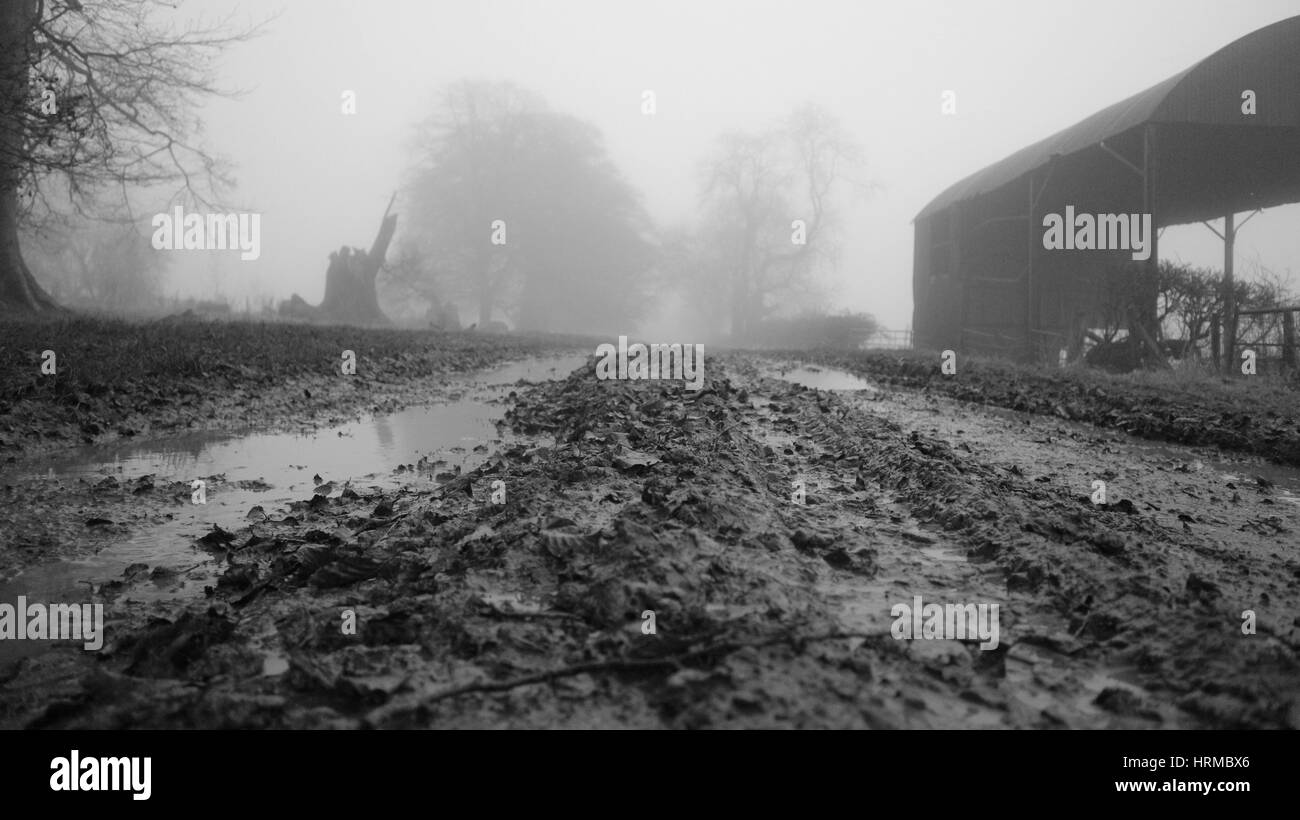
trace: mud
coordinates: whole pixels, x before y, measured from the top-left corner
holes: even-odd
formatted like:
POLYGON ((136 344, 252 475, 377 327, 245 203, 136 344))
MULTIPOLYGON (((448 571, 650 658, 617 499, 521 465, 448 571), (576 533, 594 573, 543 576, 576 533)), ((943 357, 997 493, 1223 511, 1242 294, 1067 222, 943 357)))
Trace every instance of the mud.
POLYGON ((200 601, 140 601, 132 595, 151 581, 146 566, 95 597, 108 603, 108 643, 99 654, 62 646, 12 663, 3 674, 0 721, 10 727, 981 727, 1300 727, 1296 535, 1300 509, 1284 485, 1241 461, 1230 473, 1212 466, 1233 456, 1166 444, 1162 450, 1111 429, 1003 411, 898 388, 816 391, 774 376, 789 365, 734 356, 709 359, 705 390, 689 392, 678 383, 598 381, 590 362, 564 380, 520 390, 504 419, 514 438, 491 448, 482 462, 433 488, 380 487, 307 495, 223 535, 215 583, 200 601), (917 597, 931 602, 999 605, 999 645, 981 650, 979 640, 896 639, 891 608, 917 597), (1106 481, 1107 504, 1092 502, 1093 480, 1106 481), (1257 634, 1243 634, 1243 609, 1255 612, 1257 634))
POLYGON ((938 352, 915 351, 827 352, 799 353, 799 364, 843 368, 881 385, 921 390, 969 402, 1089 423, 1126 432, 1142 438, 1194 446, 1212 446, 1256 456, 1281 464, 1300 467, 1300 405, 1297 401, 1300 377, 1211 377, 1185 373, 1143 372, 1118 376, 1083 367, 1055 368, 1030 367, 996 359, 961 357, 953 374, 942 373, 938 352))

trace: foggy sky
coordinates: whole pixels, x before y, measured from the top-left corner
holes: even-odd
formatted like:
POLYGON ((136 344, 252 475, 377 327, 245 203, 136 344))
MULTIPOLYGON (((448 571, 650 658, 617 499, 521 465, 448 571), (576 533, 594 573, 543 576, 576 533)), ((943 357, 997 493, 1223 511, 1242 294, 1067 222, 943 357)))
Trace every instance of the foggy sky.
MULTIPOLYGON (((880 187, 867 203, 846 215, 840 294, 834 305, 872 312, 890 329, 911 323, 912 218, 923 205, 957 179, 1178 72, 1246 33, 1300 12, 1298 0, 1256 0, 1238 5, 1206 0, 1105 0, 1101 2, 932 2, 709 0, 550 0, 546 2, 391 0, 283 0, 278 4, 201 0, 190 5, 206 14, 253 20, 281 11, 264 36, 233 48, 221 61, 222 84, 253 89, 241 99, 206 104, 207 146, 237 163, 237 203, 262 215, 262 252, 259 260, 241 263, 237 254, 175 254, 166 292, 202 296, 220 293, 241 308, 245 295, 285 298, 295 291, 314 304, 323 294, 326 256, 341 244, 369 246, 390 194, 403 184, 411 124, 428 114, 434 89, 462 78, 513 81, 540 94, 555 108, 592 122, 604 132, 611 155, 661 225, 688 223, 697 211, 697 166, 725 129, 758 129, 808 99, 833 111, 866 148, 867 173, 880 187), (657 93, 657 115, 641 114, 641 94, 648 89, 657 93), (941 115, 941 92, 957 93, 957 116, 941 115), (356 91, 357 115, 340 113, 341 91, 356 91)), ((1300 273, 1300 205, 1258 215, 1239 235, 1237 268, 1248 279, 1255 257, 1268 267, 1300 273)), ((1160 244, 1162 258, 1221 267, 1221 243, 1201 225, 1166 230, 1160 244)))

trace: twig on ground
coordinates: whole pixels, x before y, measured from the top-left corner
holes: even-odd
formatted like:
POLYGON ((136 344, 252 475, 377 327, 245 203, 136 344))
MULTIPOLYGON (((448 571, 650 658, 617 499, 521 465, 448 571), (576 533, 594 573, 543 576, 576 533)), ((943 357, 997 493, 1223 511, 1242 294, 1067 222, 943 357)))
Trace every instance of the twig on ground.
POLYGON ((714 654, 729 654, 740 649, 764 647, 782 643, 790 643, 800 650, 807 643, 838 639, 867 638, 873 637, 870 633, 834 632, 820 635, 808 636, 785 634, 757 641, 722 641, 701 648, 659 658, 622 658, 577 664, 500 681, 483 681, 451 687, 428 695, 417 695, 398 701, 391 702, 372 711, 366 718, 366 722, 373 725, 388 717, 405 711, 423 708, 440 701, 472 693, 498 693, 535 683, 550 682, 587 673, 660 669, 681 669, 685 661, 714 654))

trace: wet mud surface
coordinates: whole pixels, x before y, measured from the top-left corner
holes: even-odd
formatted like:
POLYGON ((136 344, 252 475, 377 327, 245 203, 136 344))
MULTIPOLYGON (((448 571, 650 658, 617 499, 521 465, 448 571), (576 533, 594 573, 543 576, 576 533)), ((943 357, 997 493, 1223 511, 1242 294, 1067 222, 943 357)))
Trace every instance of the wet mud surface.
MULTIPOLYGON (((561 380, 519 387, 503 408, 501 432, 473 461, 428 483, 361 482, 330 474, 286 503, 264 504, 201 545, 183 543, 204 565, 198 577, 159 578, 147 561, 88 593, 105 606, 107 639, 100 653, 62 644, 0 664, 0 725, 11 727, 396 728, 411 727, 1300 728, 1297 603, 1300 510, 1290 472, 1240 456, 1133 438, 1120 430, 987 407, 891 385, 880 389, 777 361, 734 355, 709 359, 705 389, 692 393, 673 381, 598 381, 591 361, 561 380), (980 637, 896 639, 892 607, 924 602, 999 606, 998 645, 982 650, 980 637), (1244 610, 1255 612, 1255 634, 1242 633, 1244 610), (153 594, 186 583, 197 595, 153 594), (1097 480, 1106 482, 1106 504, 1091 499, 1097 480), (818 391, 787 380, 793 377, 837 388, 818 391)), ((136 497, 142 477, 127 469, 109 486, 53 494, 53 503, 83 504, 86 517, 106 508, 96 495, 136 497)), ((172 498, 176 486, 158 477, 140 496, 172 498)))
POLYGON ((1222 448, 1257 456, 1279 464, 1300 467, 1300 411, 1296 398, 1300 383, 1296 376, 1212 378, 1172 373, 1117 375, 1086 368, 1031 368, 996 359, 961 357, 952 375, 942 373, 938 353, 922 351, 827 352, 800 354, 802 361, 844 369, 885 385, 915 389, 965 401, 1099 425, 1157 441, 1222 448))
POLYGON ((5 317, 0 337, 0 464, 80 445, 107 445, 201 432, 264 431, 301 431, 341 423, 368 413, 389 413, 428 401, 430 392, 449 379, 531 354, 570 347, 574 340, 548 336, 516 336, 331 326, 308 326, 262 321, 213 321, 171 317, 143 323, 73 316, 61 321, 5 317), (355 372, 342 374, 343 352, 354 354, 355 372))

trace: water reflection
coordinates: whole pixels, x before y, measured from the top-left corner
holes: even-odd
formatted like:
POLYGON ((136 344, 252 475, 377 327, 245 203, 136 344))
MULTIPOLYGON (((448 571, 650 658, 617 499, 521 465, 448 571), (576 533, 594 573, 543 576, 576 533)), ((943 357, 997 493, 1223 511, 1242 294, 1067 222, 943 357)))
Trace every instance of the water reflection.
MULTIPOLYGON (((14 603, 20 594, 32 602, 89 602, 92 588, 121 579, 130 564, 144 564, 150 569, 126 590, 129 599, 147 601, 199 596, 219 575, 221 556, 201 551, 193 542, 216 525, 230 531, 246 525, 249 508, 260 505, 269 515, 293 501, 311 498, 317 474, 339 493, 349 480, 359 492, 403 486, 432 489, 439 481, 435 474, 471 470, 486 460, 508 434, 497 426, 506 411, 505 397, 518 382, 562 378, 587 362, 586 355, 535 358, 464 377, 453 402, 409 408, 386 416, 374 416, 317 431, 293 433, 256 433, 240 436, 198 433, 158 440, 77 448, 45 459, 45 464, 9 464, 4 470, 27 477, 57 481, 98 480, 110 475, 125 483, 152 474, 157 485, 223 475, 225 480, 210 483, 206 505, 180 504, 89 558, 40 565, 0 584, 0 602, 14 603), (431 469, 418 471, 394 469, 419 464, 422 458, 431 469)), ((0 662, 41 651, 51 645, 45 641, 0 641, 0 662)))
POLYGON ((876 387, 869 381, 842 369, 808 366, 801 366, 778 374, 780 379, 812 389, 831 391, 877 391, 876 387))

